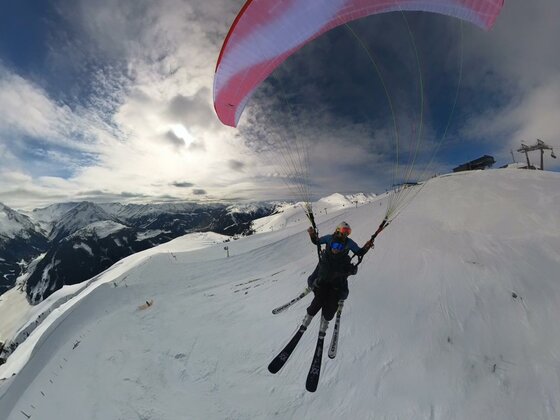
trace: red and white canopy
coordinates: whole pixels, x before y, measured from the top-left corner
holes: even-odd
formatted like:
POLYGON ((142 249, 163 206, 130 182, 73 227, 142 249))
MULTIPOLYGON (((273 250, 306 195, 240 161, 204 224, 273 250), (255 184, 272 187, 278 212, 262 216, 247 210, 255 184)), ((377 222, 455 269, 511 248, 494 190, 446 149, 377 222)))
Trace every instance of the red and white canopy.
POLYGON ((217 64, 214 82, 214 107, 219 118, 224 124, 235 127, 252 93, 280 64, 301 47, 329 30, 353 20, 374 14, 397 11, 425 11, 452 16, 472 23, 486 29, 492 28, 505 0, 248 0, 234 21, 224 42, 217 64))

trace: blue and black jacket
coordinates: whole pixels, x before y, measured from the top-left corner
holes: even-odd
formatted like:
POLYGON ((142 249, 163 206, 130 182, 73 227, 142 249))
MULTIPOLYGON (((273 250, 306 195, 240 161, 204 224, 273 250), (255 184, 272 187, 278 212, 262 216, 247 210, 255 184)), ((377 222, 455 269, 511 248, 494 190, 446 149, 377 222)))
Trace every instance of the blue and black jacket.
POLYGON ((369 249, 362 248, 354 241, 350 238, 339 238, 332 234, 328 234, 317 238, 314 236, 310 237, 313 244, 326 245, 326 249, 330 254, 331 250, 331 244, 334 242, 339 242, 345 244, 345 248, 342 252, 347 255, 349 251, 352 251, 354 255, 360 256, 365 255, 369 249))
POLYGON ((356 274, 356 268, 351 262, 350 256, 348 255, 350 251, 357 256, 361 256, 368 252, 368 248, 360 248, 356 242, 347 237, 338 237, 334 234, 329 234, 319 237, 311 236, 310 238, 313 244, 318 245, 325 245, 325 249, 321 253, 320 262, 308 279, 308 285, 316 290, 325 287, 336 290, 339 294, 339 299, 346 299, 349 292, 347 279, 349 275, 356 274), (344 250, 333 254, 331 247, 333 242, 339 242, 345 245, 344 250))

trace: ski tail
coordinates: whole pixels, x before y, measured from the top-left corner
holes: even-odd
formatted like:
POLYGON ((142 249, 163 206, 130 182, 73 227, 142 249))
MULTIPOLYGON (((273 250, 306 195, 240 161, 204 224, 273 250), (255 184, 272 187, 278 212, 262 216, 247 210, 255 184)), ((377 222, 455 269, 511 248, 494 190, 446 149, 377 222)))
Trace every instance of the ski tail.
POLYGON ((299 342, 307 328, 306 326, 302 325, 286 346, 282 349, 280 353, 272 360, 268 366, 269 373, 275 374, 283 367, 299 342))
POLYGON ((324 331, 320 331, 319 334, 313 358, 307 378, 306 383, 306 387, 307 391, 311 392, 315 392, 318 386, 321 369, 324 339, 326 334, 324 331))
POLYGON ((329 347, 328 356, 330 359, 334 359, 336 357, 339 337, 340 323, 342 307, 344 305, 340 304, 337 312, 336 317, 335 324, 333 329, 333 333, 330 346, 329 347))
POLYGON ((302 293, 295 298, 291 300, 291 301, 272 310, 272 313, 275 314, 281 313, 290 307, 303 298, 312 291, 312 289, 308 287, 302 292, 302 293))

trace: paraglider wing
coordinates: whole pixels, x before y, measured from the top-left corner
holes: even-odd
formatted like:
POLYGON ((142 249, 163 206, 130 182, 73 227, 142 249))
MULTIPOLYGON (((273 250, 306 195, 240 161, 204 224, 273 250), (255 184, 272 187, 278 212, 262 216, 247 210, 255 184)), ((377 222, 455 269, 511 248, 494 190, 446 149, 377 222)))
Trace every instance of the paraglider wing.
POLYGON ((231 27, 222 47, 218 60, 214 80, 214 107, 219 118, 224 124, 235 127, 252 93, 269 74, 292 54, 310 41, 333 28, 369 15, 395 11, 426 11, 455 17, 472 23, 484 29, 491 29, 503 5, 504 0, 247 0, 231 27))

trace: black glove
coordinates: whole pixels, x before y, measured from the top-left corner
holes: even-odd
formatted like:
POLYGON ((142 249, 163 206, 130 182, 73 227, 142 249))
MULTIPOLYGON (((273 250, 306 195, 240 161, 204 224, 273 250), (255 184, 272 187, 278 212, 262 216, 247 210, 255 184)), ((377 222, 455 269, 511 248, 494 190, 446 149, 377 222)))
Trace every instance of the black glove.
POLYGON ((308 277, 308 285, 312 290, 316 290, 319 286, 319 282, 320 278, 319 276, 312 281, 308 277))
POLYGON ((349 275, 356 275, 358 271, 358 266, 353 264, 349 264, 349 269, 348 271, 349 275))

